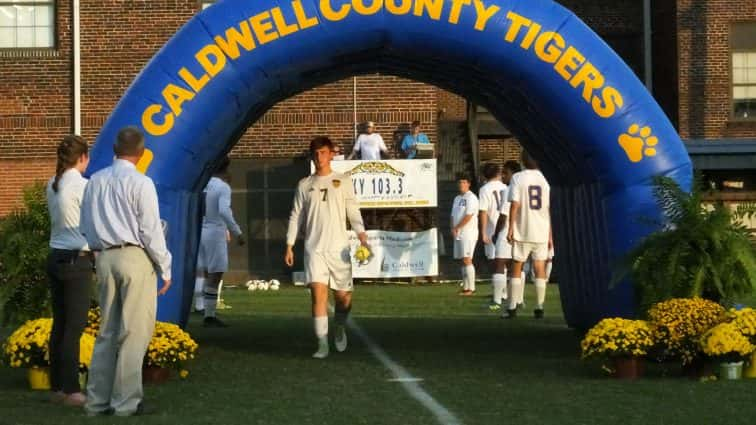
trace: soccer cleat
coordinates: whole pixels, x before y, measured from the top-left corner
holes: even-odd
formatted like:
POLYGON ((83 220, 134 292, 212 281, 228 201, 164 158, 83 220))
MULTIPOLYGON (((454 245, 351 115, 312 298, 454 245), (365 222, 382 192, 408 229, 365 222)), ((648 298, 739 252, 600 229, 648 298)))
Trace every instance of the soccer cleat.
POLYGON ((459 295, 462 296, 472 296, 474 295, 474 291, 469 290, 466 290, 459 292, 459 295))
POLYGON ((342 325, 337 326, 335 331, 334 342, 337 352, 343 352, 346 350, 348 341, 345 329, 346 328, 342 325))
POLYGON ((223 322, 215 317, 205 317, 203 321, 203 327, 224 328, 228 327, 228 325, 223 322))
POLYGON ((517 316, 517 310, 515 309, 507 309, 507 311, 501 317, 504 319, 515 319, 517 316))
POLYGON ((496 312, 501 310, 501 304, 491 302, 488 306, 489 311, 496 312))
POLYGON ((535 309, 534 312, 534 317, 537 319, 542 319, 544 316, 544 310, 542 309, 535 309))
POLYGON ((312 356, 313 358, 318 359, 325 359, 329 354, 330 349, 329 348, 327 336, 322 338, 319 338, 318 345, 318 349, 312 356))

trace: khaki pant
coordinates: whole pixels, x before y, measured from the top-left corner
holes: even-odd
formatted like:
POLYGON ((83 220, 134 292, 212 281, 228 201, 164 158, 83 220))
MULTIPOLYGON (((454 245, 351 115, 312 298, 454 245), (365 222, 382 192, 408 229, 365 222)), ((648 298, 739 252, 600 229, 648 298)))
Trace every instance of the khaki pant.
POLYGON ((99 288, 99 299, 102 316, 99 334, 96 341, 88 377, 86 410, 90 412, 102 412, 112 407, 117 415, 129 415, 134 413, 143 397, 142 380, 142 363, 155 327, 157 286, 154 268, 145 251, 137 246, 100 252, 96 260, 97 277, 99 288))

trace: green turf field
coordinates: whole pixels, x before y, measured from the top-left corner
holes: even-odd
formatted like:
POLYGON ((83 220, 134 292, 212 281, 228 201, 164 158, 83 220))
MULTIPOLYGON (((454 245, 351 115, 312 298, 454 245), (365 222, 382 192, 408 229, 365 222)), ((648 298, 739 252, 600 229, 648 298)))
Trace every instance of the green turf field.
MULTIPOLYGON (((756 380, 735 382, 699 382, 673 376, 677 371, 651 367, 648 377, 638 382, 620 382, 603 376, 596 365, 579 361, 579 336, 565 326, 558 307, 558 293, 552 284, 544 321, 532 320, 530 309, 515 321, 505 321, 483 308, 490 285, 479 285, 480 297, 462 298, 455 295, 457 287, 452 285, 408 286, 359 286, 355 295, 355 321, 387 355, 414 377, 423 379, 418 386, 460 422, 468 425, 489 424, 751 424, 756 422, 756 380)), ((45 394, 28 391, 23 370, 0 368, 0 424, 297 424, 441 424, 431 412, 410 396, 402 384, 389 381, 393 376, 353 334, 346 354, 333 353, 325 362, 309 359, 314 348, 307 290, 287 286, 279 292, 224 291, 224 298, 233 308, 219 313, 232 327, 208 330, 198 326, 199 317, 193 317, 188 329, 200 344, 200 357, 189 366, 191 374, 185 381, 175 378, 162 386, 146 386, 146 398, 158 406, 159 413, 137 419, 84 417, 79 411, 47 404, 45 394)), ((528 305, 533 306, 533 286, 527 285, 528 305)), ((2 329, 0 334, 6 337, 10 329, 2 329)))

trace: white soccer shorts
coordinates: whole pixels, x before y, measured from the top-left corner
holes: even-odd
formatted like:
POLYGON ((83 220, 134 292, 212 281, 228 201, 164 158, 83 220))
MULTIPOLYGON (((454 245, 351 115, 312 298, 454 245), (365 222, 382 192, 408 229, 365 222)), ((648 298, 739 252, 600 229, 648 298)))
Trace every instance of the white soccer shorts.
POLYGON ((515 241, 513 245, 512 254, 513 259, 518 262, 526 262, 532 253, 532 259, 536 261, 546 261, 549 257, 548 243, 536 243, 515 241))
POLYGON ((348 248, 340 253, 305 253, 304 261, 305 265, 305 276, 307 283, 322 283, 327 284, 332 290, 353 292, 352 266, 348 248))
POLYGON ((471 258, 473 257, 474 252, 477 241, 477 238, 464 238, 460 239, 454 239, 454 259, 471 258))
POLYGON ((224 273, 228 271, 228 245, 225 228, 207 227, 203 227, 201 235, 197 266, 198 269, 203 269, 210 273, 224 273))
POLYGON ((498 259, 512 259, 512 245, 507 241, 505 232, 500 232, 494 244, 486 244, 485 248, 486 256, 489 260, 498 259))

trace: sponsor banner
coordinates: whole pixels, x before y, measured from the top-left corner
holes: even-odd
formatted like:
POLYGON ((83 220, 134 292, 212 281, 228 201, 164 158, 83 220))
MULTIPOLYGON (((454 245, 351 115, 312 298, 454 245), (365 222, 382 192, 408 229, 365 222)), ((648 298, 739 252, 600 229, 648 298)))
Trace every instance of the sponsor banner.
POLYGON ((376 230, 367 231, 372 256, 367 262, 360 263, 356 260, 354 254, 360 243, 353 232, 350 238, 353 278, 376 278, 399 277, 430 276, 438 275, 438 250, 437 229, 433 228, 429 230, 420 232, 395 232, 376 230))
MULTIPOLYGON (((437 207, 437 182, 436 159, 417 159, 410 160, 352 161, 332 161, 331 166, 334 171, 350 175, 352 179, 353 188, 361 208, 437 207)), ((313 165, 310 171, 314 172, 313 165)))

